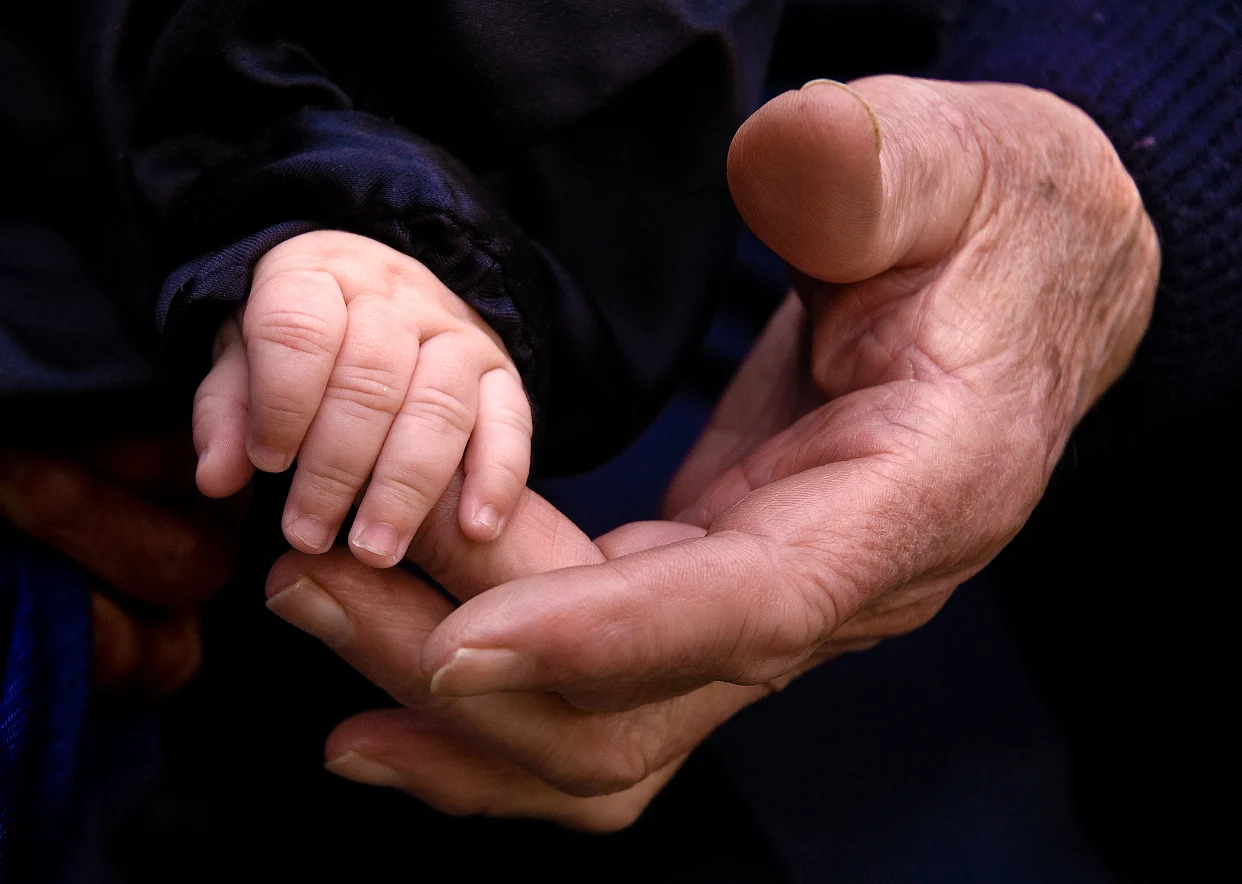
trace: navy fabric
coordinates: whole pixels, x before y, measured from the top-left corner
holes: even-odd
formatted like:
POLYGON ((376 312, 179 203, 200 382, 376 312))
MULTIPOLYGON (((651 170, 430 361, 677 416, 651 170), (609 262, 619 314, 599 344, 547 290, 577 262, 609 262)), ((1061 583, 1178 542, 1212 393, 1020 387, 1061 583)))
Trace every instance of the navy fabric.
MULTIPOLYGON (((700 752, 721 768, 780 871, 791 884, 834 882, 914 882, 936 884, 1075 882, 1097 884, 1118 880, 1085 827, 1076 789, 1075 756, 1065 730, 1041 695, 1041 684, 994 599, 1005 591, 987 571, 963 587, 928 626, 866 652, 833 660, 724 724, 700 752)), ((593 535, 625 522, 658 517, 662 492, 758 329, 765 311, 782 296, 780 264, 750 237, 745 237, 735 290, 711 327, 694 372, 651 429, 618 459, 577 477, 540 481, 538 490, 593 535)), ((694 823, 683 820, 688 849, 698 834, 694 823)), ((748 881, 724 872, 719 881, 748 881)))
MULTIPOLYGON (((517 356, 539 415, 541 471, 571 471, 607 459, 652 419, 686 371, 725 280, 737 226, 724 189, 723 158, 730 134, 758 101, 775 38, 775 74, 789 81, 891 70, 1019 81, 1050 89, 1085 108, 1108 133, 1140 187, 1166 250, 1155 320, 1132 371, 1086 421, 1037 516, 992 572, 1002 611, 1034 665, 1034 689, 1004 642, 962 646, 957 630, 996 635, 993 613, 961 602, 923 637, 844 668, 857 683, 808 680, 784 730, 806 729, 802 743, 748 743, 743 730, 764 731, 762 709, 723 732, 716 751, 791 874, 815 881, 820 862, 844 875, 901 880, 913 872, 864 826, 916 793, 923 797, 896 810, 943 816, 928 843, 903 845, 928 873, 988 876, 1002 843, 1026 857, 1038 847, 1014 820, 1056 833, 1065 875, 1080 855, 1073 826, 1052 827, 1049 815, 1065 796, 1060 738, 1031 692, 1043 691, 1070 736, 1077 783, 1097 840, 1132 878, 1177 880, 1219 840, 1193 789, 1206 783, 1227 799, 1237 768, 1225 763, 1238 736, 1220 712, 1238 669, 1227 638, 1238 622, 1238 564, 1213 506, 1242 492, 1226 419, 1242 390, 1242 273, 1241 48, 1237 2, 1003 1, 793 2, 778 40, 779 2, 644 0, 512 4, 467 0, 392 5, 366 0, 342 10, 285 0, 53 0, 5 6, 0 16, 0 74, 22 87, 0 91, 0 396, 3 438, 48 428, 22 411, 32 400, 66 416, 63 395, 146 392, 158 381, 157 360, 195 376, 219 316, 244 297, 253 261, 274 244, 305 230, 334 226, 374 236, 421 259, 498 327, 517 356), (804 797, 831 795, 837 772, 807 769, 816 735, 833 736, 833 716, 872 722, 879 737, 913 726, 923 691, 962 710, 989 709, 976 731, 933 730, 923 762, 947 759, 943 775, 964 791, 897 790, 856 821, 857 850, 811 850, 814 824, 848 826, 840 805, 817 805, 804 797), (867 705, 867 679, 985 665, 995 655, 996 671, 945 699, 935 679, 867 705), (936 861, 934 846, 949 830, 991 832, 974 870, 936 861), (1022 752, 982 751, 1015 741, 1026 726, 1049 739, 1021 746, 1047 775, 1021 778, 1022 752), (1006 788, 972 806, 982 787, 972 758, 1006 788), (1034 798, 1019 818, 998 811, 1026 788, 1034 798), (814 703, 819 691, 850 698, 839 708, 814 703)), ((589 527, 650 510, 651 495, 702 418, 703 400, 665 412, 672 436, 645 435, 619 470, 547 490, 589 527)), ((73 634, 82 660, 84 595, 22 554, 0 558, 9 575, 41 575, 77 600, 47 609, 36 592, 8 628, 9 649, 44 649, 73 634)), ((78 692, 49 695, 20 680, 14 721, 36 722, 46 695, 66 704, 46 741, 14 730, 22 754, 74 739, 78 692)), ((179 772, 204 764, 202 735, 238 713, 226 691, 184 737, 179 772)), ((752 325, 724 321, 709 338, 708 379, 721 381, 752 325)), ((11 807, 10 826, 35 826, 61 793, 53 773, 11 807)), ((865 789, 901 742, 836 746, 859 763, 850 788, 865 789)), ((315 730, 292 708, 282 723, 259 701, 255 720, 287 727, 285 746, 315 730)), ((220 781, 202 787, 228 808, 218 788, 254 789, 254 781, 210 766, 220 781)), ((231 760, 256 777, 275 763, 246 745, 231 760)), ((253 646, 247 672, 271 664, 268 646, 253 646)), ((373 806, 349 789, 332 793, 346 808, 373 806)), ((302 701, 339 711, 316 686, 302 701)), ((295 806, 305 783, 291 773, 288 785, 295 806)), ((13 766, 14 783, 44 768, 13 766)), ((272 820, 297 810, 275 800, 272 820)), ((363 686, 338 684, 355 704, 363 686)), ((380 822, 359 811, 358 832, 380 822)), ((226 648, 238 626, 215 633, 226 648)))
POLYGON ((1227 816, 1206 809, 1231 805, 1242 785, 1242 765, 1235 751, 1242 729, 1219 703, 1242 674, 1235 636, 1242 621, 1242 566, 1233 537, 1237 520, 1219 515, 1219 505, 1242 494, 1242 473, 1231 440, 1242 389, 1242 28, 1242 5, 1234 0, 1199 0, 1177 3, 1068 0, 1039 15, 1027 0, 970 0, 953 26, 938 71, 953 78, 1013 80, 1052 91, 1085 110, 1100 124, 1135 180, 1160 237, 1163 264, 1152 324, 1128 372, 1080 427, 1049 491, 1029 525, 993 567, 1001 604, 1075 748, 1076 790, 1093 840, 1122 874, 1132 880, 1209 880, 1233 864, 1227 816))
POLYGON ((60 841, 69 826, 77 824, 77 807, 73 802, 90 681, 90 627, 87 597, 79 577, 70 567, 0 523, 0 647, 4 647, 0 712, 0 880, 34 880, 59 863, 58 852, 66 846, 60 841))
POLYGON ((928 626, 861 655, 846 656, 807 674, 761 707, 744 712, 720 730, 713 742, 771 846, 799 883, 907 881, 921 884, 1095 882, 1119 880, 1088 836, 1075 795, 1072 754, 1065 734, 1040 696, 1038 688, 992 599, 997 587, 987 574, 963 586, 928 626))
POLYGON ((50 225, 0 220, 0 293, 2 300, 0 330, 0 404, 38 397, 82 396, 151 387, 155 380, 154 366, 141 358, 132 333, 111 295, 90 277, 80 254, 50 225))
MULTIPOLYGON (((153 799, 113 853, 119 874, 129 882, 242 882, 359 880, 418 874, 449 856, 466 879, 565 882, 697 881, 754 884, 889 881, 940 882, 1114 881, 1084 837, 1073 799, 1069 749, 981 582, 969 587, 923 632, 825 667, 723 727, 690 761, 631 830, 612 836, 585 835, 540 822, 446 818, 398 794, 350 784, 320 772, 322 736, 346 714, 392 703, 320 643, 264 612, 253 593, 266 564, 259 560, 217 605, 206 623, 205 646, 212 649, 201 677, 164 710, 168 765, 153 799)), ((752 336, 765 292, 748 292, 713 324, 694 373, 648 431, 620 457, 579 476, 540 481, 537 489, 593 534, 656 514, 661 492, 752 336)), ((260 486, 255 525, 263 543, 277 553, 280 494, 260 486)))
POLYGON ((579 469, 619 451, 659 411, 701 335, 728 267, 738 223, 727 195, 723 159, 731 135, 757 101, 782 4, 769 0, 655 0, 523 5, 457 0, 398 5, 366 0, 341 10, 283 0, 187 0, 177 3, 51 0, 6 11, 0 38, 12 76, 31 85, 0 97, 18 180, 0 179, 6 199, 0 213, 50 220, 79 251, 130 321, 139 316, 138 355, 196 375, 204 366, 221 308, 244 299, 252 265, 277 238, 319 226, 361 232, 415 255, 496 326, 516 356, 538 415, 538 465, 543 471, 579 469))
POLYGON ((511 349, 535 406, 537 464, 543 471, 579 469, 621 449, 658 411, 706 324, 738 227, 727 193, 723 161, 729 139, 759 95, 779 2, 652 0, 579 4, 499 4, 454 0, 402 5, 363 1, 342 17, 337 9, 276 0, 191 0, 157 14, 150 3, 116 5, 114 24, 131 43, 128 53, 99 58, 101 76, 117 82, 132 77, 133 130, 126 150, 141 200, 158 221, 163 261, 178 265, 159 296, 166 350, 202 360, 216 310, 198 316, 199 303, 243 300, 251 266, 291 222, 360 232, 414 256, 493 324, 511 349))
POLYGON ((1146 425, 1174 424, 1210 409, 1236 406, 1242 391, 1242 236, 1242 111, 1242 5, 1234 0, 1195 0, 1191 2, 1076 0, 1058 3, 1054 14, 1038 14, 1030 0, 973 0, 965 5, 936 70, 947 78, 1014 81, 1049 90, 1088 112, 1108 135, 1139 188, 1162 244, 1163 269, 1151 328, 1127 376, 1124 392, 1146 425))

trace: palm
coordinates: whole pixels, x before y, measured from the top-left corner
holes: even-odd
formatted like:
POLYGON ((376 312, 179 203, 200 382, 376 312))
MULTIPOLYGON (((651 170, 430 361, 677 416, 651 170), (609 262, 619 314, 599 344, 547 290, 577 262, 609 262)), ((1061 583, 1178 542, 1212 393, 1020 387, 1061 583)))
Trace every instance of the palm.
MULTIPOLYGON (((1101 132, 1063 101, 1018 87, 878 78, 857 83, 871 107, 848 90, 817 88, 780 97, 747 122, 730 153, 730 178, 740 210, 756 234, 799 271, 800 297, 788 298, 757 343, 670 490, 667 505, 683 525, 630 526, 605 556, 529 497, 525 512, 485 553, 458 549, 463 573, 436 567, 467 600, 459 607, 410 609, 410 587, 394 585, 386 606, 374 577, 321 574, 354 620, 354 639, 335 648, 381 685, 391 679, 434 730, 406 721, 380 749, 397 772, 387 780, 451 810, 476 807, 605 827, 620 824, 654 793, 681 756, 731 714, 825 657, 913 628, 930 617, 960 580, 987 561, 1030 513, 1075 422, 1125 367, 1149 317, 1158 267, 1156 240, 1132 184, 1101 132), (455 764, 419 763, 455 747, 455 764), (500 761, 482 764, 479 745, 500 761), (393 629, 401 615, 419 621, 393 629)), ((365 747, 361 722, 330 748, 365 747)), ((345 768, 348 775, 377 782, 367 768, 345 768)))

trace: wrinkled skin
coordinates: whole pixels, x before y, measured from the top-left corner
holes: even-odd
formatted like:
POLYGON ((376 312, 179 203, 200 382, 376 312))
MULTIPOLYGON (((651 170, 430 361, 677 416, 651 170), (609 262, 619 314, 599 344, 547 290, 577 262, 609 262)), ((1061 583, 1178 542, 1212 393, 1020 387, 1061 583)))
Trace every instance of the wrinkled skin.
MULTIPOLYGON (((739 131, 730 159, 730 180, 740 211, 758 235, 794 267, 798 291, 774 317, 668 492, 669 522, 627 525, 593 543, 544 501, 527 491, 502 538, 481 546, 462 537, 455 514, 459 484, 431 511, 409 554, 456 594, 460 608, 404 572, 370 570, 339 549, 320 557, 290 554, 269 575, 270 608, 320 638, 405 707, 366 713, 342 724, 327 741, 329 768, 352 779, 400 788, 448 812, 542 817, 585 829, 614 830, 634 820, 685 757, 720 722, 822 660, 919 627, 1015 534, 1034 507, 1075 423, 1124 369, 1149 319, 1159 261, 1156 239, 1133 185, 1103 136, 1082 113, 1046 94, 1011 86, 946 84, 887 77, 841 86, 818 83, 774 99, 739 131)), ((227 577, 232 549, 220 521, 172 502, 189 478, 167 441, 134 442, 90 456, 9 452, 0 458, 0 514, 95 574, 96 678, 104 686, 164 693, 184 682, 198 665, 194 611, 227 577), (164 614, 135 617, 133 600, 164 614)))
POLYGON ((730 152, 729 181, 744 220, 795 270, 796 290, 763 333, 668 492, 669 522, 625 526, 593 544, 536 495, 527 492, 503 537, 484 548, 465 540, 453 525, 453 488, 424 524, 409 553, 463 602, 458 608, 406 573, 369 571, 338 550, 321 557, 287 555, 269 575, 269 607, 322 640, 405 707, 366 713, 342 724, 327 741, 329 769, 356 780, 402 789, 449 813, 541 817, 596 831, 621 828, 637 816, 685 757, 717 724, 824 659, 917 628, 1014 536, 1034 508, 1075 424, 1125 369, 1149 321, 1159 269, 1159 244, 1133 184, 1105 137, 1084 114, 1053 96, 1022 87, 877 77, 850 84, 815 83, 773 99, 743 126, 730 152))
POLYGON ((256 469, 279 473, 296 464, 282 522, 287 540, 295 549, 314 554, 329 549, 356 499, 360 497, 349 543, 361 562, 389 568, 402 559, 421 518, 441 496, 460 463, 467 471, 460 527, 470 538, 485 542, 498 534, 526 482, 530 463, 531 413, 520 377, 497 333, 418 261, 368 238, 328 229, 303 234, 279 244, 258 261, 246 305, 218 331, 213 366, 196 392, 193 421, 199 486, 210 497, 230 497, 245 487, 256 469))

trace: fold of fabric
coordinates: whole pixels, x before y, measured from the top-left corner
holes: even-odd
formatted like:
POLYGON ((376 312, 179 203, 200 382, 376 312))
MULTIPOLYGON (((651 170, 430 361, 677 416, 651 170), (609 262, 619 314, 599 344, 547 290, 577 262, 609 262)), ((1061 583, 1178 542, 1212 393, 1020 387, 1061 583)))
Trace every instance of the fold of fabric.
POLYGON ((44 867, 43 860, 72 816, 72 800, 90 687, 90 626, 88 593, 72 566, 0 524, 0 640, 6 648, 3 660, 3 688, 0 694, 0 880, 27 880, 22 871, 44 867))

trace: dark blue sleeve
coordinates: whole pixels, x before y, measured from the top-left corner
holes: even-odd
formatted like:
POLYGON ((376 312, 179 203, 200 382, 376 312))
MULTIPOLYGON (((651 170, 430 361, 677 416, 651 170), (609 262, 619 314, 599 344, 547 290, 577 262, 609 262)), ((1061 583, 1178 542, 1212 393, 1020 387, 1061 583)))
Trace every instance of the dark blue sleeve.
POLYGON ((1122 387, 1162 420, 1174 420, 1191 411, 1235 406, 1242 388, 1242 139, 1242 5, 1230 0, 1196 0, 1176 3, 1147 0, 1071 0, 1053 5, 1029 0, 971 0, 947 30, 946 59, 939 73, 948 78, 1016 82, 1049 90, 1088 112, 1108 135, 1139 188, 1158 233, 1163 251, 1162 273, 1151 328, 1122 387))
POLYGON ((73 567, 32 543, 0 521, 0 804, 0 880, 42 880, 55 853, 66 846, 57 842, 75 821, 73 802, 79 752, 89 696, 91 644, 88 596, 84 585, 73 567))
POLYGON ((160 236, 167 276, 157 305, 165 352, 204 366, 209 338, 224 310, 245 298, 254 262, 274 244, 306 230, 332 228, 363 234, 416 257, 499 331, 519 367, 536 412, 538 465, 555 470, 577 469, 608 456, 633 438, 663 405, 700 339, 726 278, 739 227, 726 187, 723 163, 731 135, 757 101, 780 8, 776 0, 732 0, 706 5, 685 0, 611 0, 582 4, 510 4, 479 0, 392 4, 369 0, 323 6, 279 0, 184 0, 164 17, 139 13, 155 4, 119 4, 111 50, 101 56, 139 82, 126 151, 135 185, 160 236))
POLYGON ((133 343, 133 337, 117 304, 91 275, 80 254, 50 225, 34 220, 13 221, 0 218, 0 405, 6 416, 0 426, 0 440, 10 443, 15 436, 24 435, 17 403, 38 399, 62 401, 69 396, 90 397, 122 391, 147 390, 154 386, 155 372, 133 343))
POLYGON ((536 402, 542 401, 547 371, 539 357, 547 351, 543 265, 537 249, 478 186, 470 172, 444 151, 390 121, 351 109, 301 109, 271 125, 243 148, 185 188, 168 184, 167 153, 183 150, 165 145, 143 158, 144 182, 173 189, 175 196, 163 196, 169 225, 177 237, 171 251, 185 261, 169 275, 160 293, 157 316, 166 352, 202 357, 206 350, 201 336, 214 330, 220 307, 236 306, 248 294, 251 271, 261 255, 288 238, 315 229, 341 229, 362 234, 421 260, 449 288, 469 302, 503 337, 536 402))

